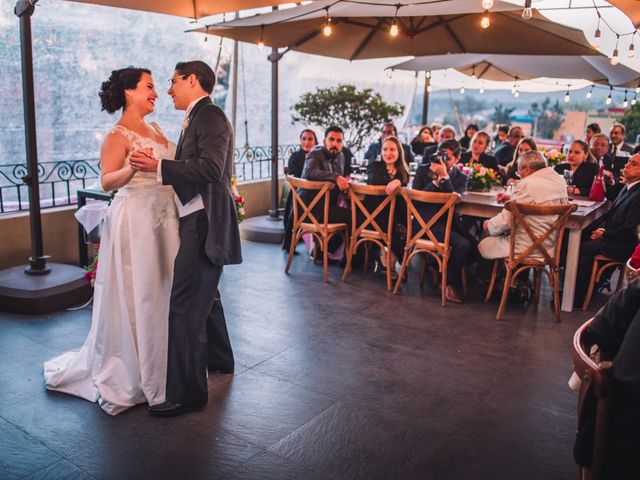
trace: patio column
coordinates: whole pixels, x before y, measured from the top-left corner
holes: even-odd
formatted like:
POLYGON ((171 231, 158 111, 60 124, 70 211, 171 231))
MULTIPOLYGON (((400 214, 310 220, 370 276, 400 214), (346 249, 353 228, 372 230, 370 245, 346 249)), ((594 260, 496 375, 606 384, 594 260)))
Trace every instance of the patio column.
POLYGON ((271 152, 271 207, 269 211, 270 218, 276 220, 279 218, 278 207, 279 191, 278 178, 279 169, 278 152, 279 148, 278 127, 278 108, 279 104, 278 85, 278 62, 284 56, 274 47, 268 58, 272 65, 271 72, 272 87, 271 96, 271 152))

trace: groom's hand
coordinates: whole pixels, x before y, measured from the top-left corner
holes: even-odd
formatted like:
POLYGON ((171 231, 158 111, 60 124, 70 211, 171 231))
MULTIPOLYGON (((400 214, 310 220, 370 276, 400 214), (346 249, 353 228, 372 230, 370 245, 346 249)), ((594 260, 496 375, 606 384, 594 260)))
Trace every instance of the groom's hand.
POLYGON ((153 157, 149 155, 143 150, 135 150, 131 155, 129 162, 131 166, 134 170, 146 172, 156 172, 158 165, 158 160, 153 157))

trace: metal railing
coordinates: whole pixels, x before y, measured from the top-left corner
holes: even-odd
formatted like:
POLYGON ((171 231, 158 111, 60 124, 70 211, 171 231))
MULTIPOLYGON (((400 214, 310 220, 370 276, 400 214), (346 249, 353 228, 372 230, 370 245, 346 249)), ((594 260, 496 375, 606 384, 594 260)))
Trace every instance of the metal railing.
MULTIPOLYGON (((76 190, 89 188, 97 184, 99 176, 99 169, 98 158, 50 162, 38 162, 38 173, 40 185, 41 208, 47 208, 76 204, 76 190)), ((5 213, 29 210, 28 187, 24 184, 23 177, 27 175, 27 167, 25 163, 19 164, 0 164, 0 214, 5 213)), ((254 180, 271 178, 271 147, 263 146, 258 146, 251 148, 236 148, 235 154, 236 178, 239 183, 254 180)), ((278 156, 280 167, 280 173, 284 171, 284 166, 290 155, 298 147, 294 145, 280 145, 278 149, 278 156)))

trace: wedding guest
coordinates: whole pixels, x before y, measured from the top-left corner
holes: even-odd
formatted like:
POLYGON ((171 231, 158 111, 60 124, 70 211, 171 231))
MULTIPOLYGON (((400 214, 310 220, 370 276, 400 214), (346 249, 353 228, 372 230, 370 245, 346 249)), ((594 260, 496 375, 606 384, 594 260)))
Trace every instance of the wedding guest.
MULTIPOLYGON (((387 123, 383 125, 380 139, 376 142, 370 145, 364 156, 368 161, 370 163, 379 159, 381 155, 382 143, 385 139, 391 136, 398 137, 397 129, 393 123, 387 123)), ((414 160, 410 145, 402 144, 405 160, 409 163, 413 162, 414 160)))
POLYGON ((613 200, 622 188, 618 181, 620 177, 620 173, 626 162, 627 158, 621 157, 614 157, 608 152, 609 148, 609 139, 604 133, 595 134, 591 137, 589 153, 590 160, 598 166, 600 174, 604 177, 606 185, 606 194, 608 199, 613 200))
POLYGON ((471 123, 466 126, 464 134, 459 143, 464 150, 468 150, 470 146, 471 139, 479 129, 478 125, 471 123))
POLYGON ((636 229, 640 222, 640 155, 635 155, 630 158, 622 171, 624 182, 623 188, 613 202, 610 211, 591 225, 583 233, 578 266, 574 304, 581 306, 588 287, 594 256, 599 255, 604 255, 615 260, 626 262, 632 254, 638 242, 636 229))
POLYGON ((597 123, 592 123, 588 125, 587 125, 585 133, 585 140, 588 144, 593 136, 593 135, 601 133, 601 128, 599 124, 597 123))
MULTIPOLYGON (((399 188, 407 185, 409 181, 409 170, 404 158, 404 152, 400 140, 396 137, 387 137, 382 145, 382 160, 370 163, 367 169, 367 185, 386 185, 386 194, 390 195, 399 188)), ((396 198, 391 250, 391 264, 394 269, 397 259, 402 257, 406 239, 406 207, 400 196, 396 198)), ((363 198, 363 203, 369 212, 373 212, 385 198, 378 196, 370 195, 363 198)), ((376 217, 377 223, 386 230, 389 220, 389 206, 376 217)), ((386 272, 385 256, 381 254, 376 270, 382 273, 386 272)))
POLYGON ((633 151, 633 146, 625 142, 626 131, 625 126, 619 123, 614 123, 610 130, 609 139, 610 137, 610 146, 609 153, 615 157, 629 157, 633 151))
MULTIPOLYGON (((334 188, 330 193, 329 218, 329 223, 344 223, 351 224, 351 216, 349 208, 337 205, 340 192, 346 192, 348 188, 348 182, 345 177, 350 176, 351 166, 345 160, 343 152, 344 134, 343 129, 335 125, 326 129, 323 145, 316 145, 307 155, 302 174, 303 179, 315 181, 327 181, 334 182, 338 188, 334 188)), ((308 206, 318 192, 313 190, 298 189, 301 199, 308 206)), ((324 214, 324 203, 320 202, 311 210, 317 219, 322 219, 324 214)))
POLYGON ((590 151, 587 143, 581 140, 575 140, 570 146, 567 157, 567 162, 560 163, 554 167, 555 171, 562 176, 566 170, 573 172, 573 179, 571 185, 567 187, 569 195, 588 196, 595 177, 598 172, 598 167, 595 163, 586 162, 590 151))
POLYGON ((490 137, 488 133, 484 131, 478 131, 472 136, 469 149, 461 155, 461 163, 471 165, 475 163, 479 163, 485 167, 493 169, 497 173, 499 173, 499 166, 496 157, 486 152, 490 142, 490 137))
MULTIPOLYGON (((443 142, 447 140, 455 140, 456 134, 455 128, 451 125, 444 125, 440 130, 440 138, 439 142, 443 142)), ((438 144, 434 144, 426 147, 423 152, 423 156, 422 163, 425 164, 429 163, 431 157, 438 149, 438 144)))
POLYGON ((440 131, 442 127, 443 126, 439 123, 435 122, 431 124, 431 128, 433 133, 433 138, 436 143, 440 143, 440 131))
POLYGON ((497 125, 496 134, 494 137, 492 146, 491 150, 495 152, 495 149, 503 143, 506 139, 508 135, 509 130, 509 126, 500 124, 501 125, 497 125))
POLYGON ((522 128, 518 126, 514 126, 509 129, 508 137, 498 146, 494 152, 494 154, 501 166, 505 166, 512 161, 514 153, 519 142, 524 136, 522 128))
MULTIPOLYGON (((568 199, 565 181, 553 169, 548 167, 546 157, 536 150, 523 153, 518 160, 518 172, 521 180, 514 188, 513 194, 499 193, 496 201, 505 202, 510 200, 520 203, 543 205, 555 205, 567 203, 568 199)), ((510 242, 511 212, 504 208, 499 214, 484 222, 483 229, 489 235, 479 242, 478 248, 483 258, 490 259, 506 258, 509 254, 510 242)), ((557 220, 553 217, 545 216, 536 217, 530 216, 527 221, 535 234, 540 236, 557 220)), ((524 230, 520 230, 516 232, 515 245, 515 253, 524 252, 531 244, 531 238, 524 230)), ((551 250, 555 242, 554 238, 550 237, 543 242, 544 249, 551 250)), ((543 257, 539 251, 533 251, 530 257, 535 258, 543 257)))
POLYGON ((423 126, 415 137, 410 144, 414 154, 422 156, 425 148, 432 146, 437 143, 434 139, 433 135, 433 131, 431 127, 427 126, 423 126))
POLYGON ((518 164, 518 160, 520 156, 529 151, 538 151, 538 147, 533 137, 525 137, 520 140, 517 145, 514 152, 513 159, 504 167, 499 168, 503 174, 503 184, 509 185, 517 182, 519 178, 517 174, 518 164))
MULTIPOLYGON (((413 182, 412 188, 417 190, 446 193, 456 192, 461 195, 466 191, 468 183, 468 176, 455 167, 459 162, 461 151, 459 143, 454 139, 444 140, 439 145, 437 156, 429 164, 419 166, 413 182), (440 156, 446 156, 446 162, 439 161, 440 156)), ((447 284, 445 295, 448 300, 454 303, 462 303, 462 298, 459 292, 462 282, 462 268, 466 263, 471 247, 466 237, 452 229, 450 233, 450 240, 451 252, 447 269, 447 284)), ((439 210, 440 205, 417 203, 416 208, 427 221, 439 210)), ((431 230, 439 241, 444 241, 446 229, 446 217, 441 217, 431 230)), ((415 221, 413 226, 414 232, 422 227, 415 221)))
MULTIPOLYGON (((287 175, 299 178, 301 178, 306 156, 313 147, 317 145, 317 137, 314 131, 310 129, 304 129, 301 133, 299 139, 299 148, 292 153, 288 161, 287 168, 287 175)), ((293 223, 293 208, 292 195, 290 192, 286 201, 283 219, 285 231, 282 246, 283 250, 288 251, 290 247, 291 238, 293 223)))

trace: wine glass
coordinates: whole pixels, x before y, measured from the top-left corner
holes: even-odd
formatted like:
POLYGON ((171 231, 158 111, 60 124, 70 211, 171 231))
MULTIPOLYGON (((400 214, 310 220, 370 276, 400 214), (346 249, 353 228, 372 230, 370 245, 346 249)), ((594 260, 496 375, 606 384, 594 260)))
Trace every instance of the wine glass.
POLYGON ((575 189, 574 185, 573 187, 573 182, 574 172, 570 170, 566 170, 563 172, 563 176, 568 187, 568 191, 569 199, 573 199, 573 193, 575 189))

